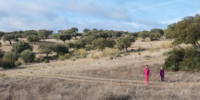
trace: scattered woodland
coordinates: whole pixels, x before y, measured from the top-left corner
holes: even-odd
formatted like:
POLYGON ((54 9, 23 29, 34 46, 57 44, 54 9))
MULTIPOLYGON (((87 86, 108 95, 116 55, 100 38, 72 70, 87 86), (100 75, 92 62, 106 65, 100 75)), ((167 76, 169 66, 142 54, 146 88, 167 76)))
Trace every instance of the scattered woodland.
POLYGON ((162 99, 193 100, 199 98, 199 82, 200 80, 198 72, 200 71, 200 46, 199 42, 200 36, 200 15, 196 14, 195 16, 188 16, 184 18, 179 22, 170 24, 165 30, 156 28, 146 31, 134 32, 97 29, 85 29, 80 34, 78 28, 74 27, 67 30, 60 30, 56 33, 51 30, 47 30, 43 29, 39 30, 31 30, 8 32, 0 32, 1 43, 0 56, 0 64, 1 68, 0 75, 1 79, 0 80, 0 99, 3 100, 80 100, 94 100, 98 99, 103 100, 119 100, 146 99, 153 100, 162 99), (152 72, 149 86, 144 86, 144 76, 142 75, 145 65, 149 65, 152 72), (163 66, 166 73, 166 77, 163 83, 160 80, 158 72, 161 66, 163 66))

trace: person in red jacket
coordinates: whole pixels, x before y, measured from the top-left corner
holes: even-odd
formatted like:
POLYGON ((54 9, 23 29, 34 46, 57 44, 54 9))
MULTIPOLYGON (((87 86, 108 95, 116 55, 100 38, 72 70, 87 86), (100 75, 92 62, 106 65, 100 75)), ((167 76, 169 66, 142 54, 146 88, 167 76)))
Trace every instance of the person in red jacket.
POLYGON ((151 75, 150 70, 148 65, 146 65, 146 67, 144 71, 143 75, 145 75, 146 83, 147 86, 149 82, 149 76, 151 75))
POLYGON ((161 81, 164 81, 164 70, 162 66, 160 70, 161 81))

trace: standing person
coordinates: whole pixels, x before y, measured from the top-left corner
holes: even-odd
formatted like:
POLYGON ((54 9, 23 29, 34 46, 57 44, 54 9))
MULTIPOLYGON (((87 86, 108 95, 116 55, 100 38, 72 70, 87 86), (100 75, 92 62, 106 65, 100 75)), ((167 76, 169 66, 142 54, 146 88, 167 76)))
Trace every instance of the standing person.
POLYGON ((148 65, 146 65, 146 67, 144 71, 143 75, 145 75, 146 83, 145 85, 148 85, 149 81, 149 76, 151 75, 150 70, 148 65))
POLYGON ((160 70, 161 81, 164 81, 164 70, 162 66, 160 70))

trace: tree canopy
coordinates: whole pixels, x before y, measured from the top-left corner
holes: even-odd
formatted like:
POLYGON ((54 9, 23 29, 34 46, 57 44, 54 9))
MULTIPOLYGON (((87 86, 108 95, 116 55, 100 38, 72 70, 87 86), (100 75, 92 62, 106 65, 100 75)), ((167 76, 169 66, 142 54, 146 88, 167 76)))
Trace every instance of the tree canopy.
POLYGON ((92 46, 96 49, 103 51, 106 47, 110 47, 111 48, 116 44, 114 40, 107 38, 108 39, 103 38, 99 38, 97 39, 92 42, 92 46))
POLYGON ((126 50, 127 51, 128 51, 127 48, 131 46, 132 42, 135 42, 135 37, 128 35, 126 35, 126 36, 118 38, 117 41, 117 46, 119 50, 120 48, 120 50, 125 48, 126 50))

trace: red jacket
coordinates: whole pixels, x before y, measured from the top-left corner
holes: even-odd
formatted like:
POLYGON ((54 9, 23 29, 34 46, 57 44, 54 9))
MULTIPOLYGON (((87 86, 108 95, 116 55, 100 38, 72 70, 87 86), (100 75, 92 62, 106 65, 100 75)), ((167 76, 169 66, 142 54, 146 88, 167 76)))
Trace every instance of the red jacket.
POLYGON ((149 68, 145 68, 143 75, 145 75, 150 76, 151 75, 150 70, 149 68))

